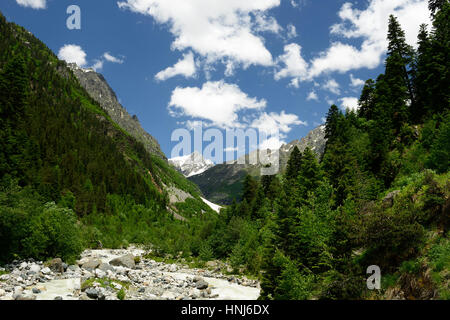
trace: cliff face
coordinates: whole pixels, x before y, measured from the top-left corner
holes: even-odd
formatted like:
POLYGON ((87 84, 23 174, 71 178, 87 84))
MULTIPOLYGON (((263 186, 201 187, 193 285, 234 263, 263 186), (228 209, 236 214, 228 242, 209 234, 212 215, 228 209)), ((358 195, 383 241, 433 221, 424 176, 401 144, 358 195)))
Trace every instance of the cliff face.
POLYGON ((158 141, 144 130, 136 116, 131 116, 123 106, 119 102, 116 95, 102 75, 90 69, 84 69, 79 67, 75 64, 69 64, 69 66, 80 83, 93 99, 96 100, 112 119, 115 122, 123 129, 139 141, 143 143, 146 150, 160 157, 165 160, 168 160, 161 150, 158 141))

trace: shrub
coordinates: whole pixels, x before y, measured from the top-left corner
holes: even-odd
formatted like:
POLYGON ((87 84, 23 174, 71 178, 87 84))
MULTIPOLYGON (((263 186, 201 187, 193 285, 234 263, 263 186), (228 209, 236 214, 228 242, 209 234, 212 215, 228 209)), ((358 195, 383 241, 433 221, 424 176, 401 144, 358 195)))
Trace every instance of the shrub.
POLYGON ((313 294, 313 286, 315 278, 313 274, 302 274, 294 263, 289 258, 285 256, 279 251, 277 251, 274 258, 275 264, 281 269, 281 273, 277 280, 278 284, 273 297, 277 300, 306 300, 311 298, 313 294))
POLYGON ((443 173, 448 171, 450 167, 450 114, 448 114, 444 122, 443 121, 431 146, 430 155, 427 163, 431 169, 435 169, 439 173, 443 173))
POLYGON ((380 208, 374 209, 376 210, 364 218, 364 226, 362 232, 362 243, 367 249, 364 257, 365 263, 377 265, 387 271, 391 271, 403 261, 416 255, 418 251, 419 245, 423 243, 424 235, 424 228, 416 220, 417 213, 411 203, 406 202, 396 205, 394 209, 385 211, 380 208))
POLYGON ((73 262, 83 250, 81 235, 74 212, 71 209, 59 207, 54 203, 43 204, 41 198, 36 194, 27 188, 23 189, 13 185, 0 193, 0 244, 2 249, 0 253, 0 261, 5 262, 15 258, 33 258, 41 260, 45 260, 49 258, 59 257, 69 263, 73 262))
POLYGON ((123 288, 117 292, 117 298, 120 300, 124 300, 126 296, 126 294, 123 288))

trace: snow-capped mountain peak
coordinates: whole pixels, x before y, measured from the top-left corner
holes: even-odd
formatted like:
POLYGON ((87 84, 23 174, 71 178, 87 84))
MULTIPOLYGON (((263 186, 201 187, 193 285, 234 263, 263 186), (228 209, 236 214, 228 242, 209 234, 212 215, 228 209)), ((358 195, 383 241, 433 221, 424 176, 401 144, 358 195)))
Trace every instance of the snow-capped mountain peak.
POLYGON ((189 177, 200 174, 210 168, 214 166, 214 163, 210 160, 205 158, 199 153, 196 151, 189 155, 185 156, 177 157, 169 159, 169 163, 173 165, 177 170, 181 172, 184 176, 189 177))

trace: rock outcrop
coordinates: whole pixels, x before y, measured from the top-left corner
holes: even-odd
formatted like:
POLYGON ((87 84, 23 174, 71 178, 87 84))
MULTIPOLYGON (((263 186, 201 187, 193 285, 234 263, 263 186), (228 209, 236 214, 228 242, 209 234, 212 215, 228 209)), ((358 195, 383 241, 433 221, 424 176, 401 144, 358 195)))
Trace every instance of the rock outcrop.
POLYGON ((194 176, 202 173, 215 165, 211 160, 206 159, 199 153, 196 151, 190 155, 169 159, 169 163, 173 166, 186 177, 194 176))
POLYGON ((82 86, 94 100, 98 102, 100 105, 117 124, 136 139, 144 144, 146 150, 166 160, 168 160, 161 150, 158 141, 143 129, 136 115, 131 116, 123 106, 119 102, 115 93, 111 88, 103 76, 91 69, 84 69, 79 67, 75 64, 70 64, 68 65, 82 86))

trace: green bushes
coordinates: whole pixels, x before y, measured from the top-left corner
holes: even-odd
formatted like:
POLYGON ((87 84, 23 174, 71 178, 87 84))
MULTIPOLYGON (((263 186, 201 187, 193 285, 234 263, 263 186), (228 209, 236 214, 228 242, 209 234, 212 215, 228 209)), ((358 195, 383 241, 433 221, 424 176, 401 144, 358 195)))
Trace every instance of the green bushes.
POLYGON ((13 184, 9 188, 3 188, 0 192, 0 245, 2 249, 0 253, 0 264, 16 258, 33 258, 43 260, 50 258, 59 257, 68 262, 72 262, 76 259, 83 249, 81 233, 76 221, 76 217, 74 213, 71 209, 60 207, 53 203, 43 203, 41 198, 27 187, 23 189, 13 184))
POLYGON ((365 255, 365 260, 367 265, 378 265, 386 271, 396 266, 402 261, 415 256, 418 252, 419 245, 423 243, 424 233, 424 227, 417 222, 417 213, 411 203, 403 203, 403 206, 399 205, 393 210, 385 211, 378 207, 375 211, 364 217, 362 237, 361 243, 367 248, 365 255))
POLYGON ((443 173, 448 171, 450 167, 450 113, 447 113, 445 120, 441 124, 437 132, 436 137, 433 142, 431 146, 430 155, 427 163, 429 167, 435 169, 439 173, 443 173))
POLYGON ((314 292, 315 278, 313 274, 307 272, 303 274, 301 272, 294 262, 284 255, 279 251, 277 251, 274 258, 274 262, 277 268, 281 269, 281 272, 277 280, 277 286, 274 292, 274 299, 281 300, 307 300, 314 296, 314 292))
POLYGON ((438 238, 438 241, 433 245, 431 247, 427 254, 428 263, 432 271, 431 276, 433 283, 437 289, 439 298, 447 300, 450 299, 450 284, 448 279, 448 275, 450 268, 450 240, 447 238, 438 238))

